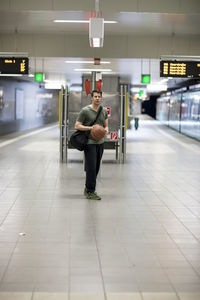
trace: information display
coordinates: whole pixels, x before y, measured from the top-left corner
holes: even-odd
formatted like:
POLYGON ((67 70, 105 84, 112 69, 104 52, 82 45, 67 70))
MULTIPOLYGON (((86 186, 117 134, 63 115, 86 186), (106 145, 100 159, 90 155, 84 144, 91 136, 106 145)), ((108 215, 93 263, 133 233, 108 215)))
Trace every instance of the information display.
POLYGON ((200 61, 160 61, 160 77, 170 77, 189 78, 200 78, 200 61))
POLYGON ((18 74, 27 75, 28 73, 29 63, 29 59, 26 57, 0 57, 0 74, 18 74))

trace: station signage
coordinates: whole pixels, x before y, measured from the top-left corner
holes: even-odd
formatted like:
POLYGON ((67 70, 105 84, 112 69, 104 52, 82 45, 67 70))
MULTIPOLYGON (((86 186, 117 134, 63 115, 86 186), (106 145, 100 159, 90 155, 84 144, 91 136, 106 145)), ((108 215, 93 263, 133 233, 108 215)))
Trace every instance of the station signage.
POLYGON ((110 140, 118 140, 118 132, 117 131, 115 132, 110 132, 110 140))
POLYGON ((174 61, 160 61, 160 77, 168 77, 187 78, 200 78, 200 61, 178 61, 172 60, 174 61))
POLYGON ((26 57, 0 57, 0 74, 15 74, 24 75, 28 75, 29 67, 29 59, 26 57))

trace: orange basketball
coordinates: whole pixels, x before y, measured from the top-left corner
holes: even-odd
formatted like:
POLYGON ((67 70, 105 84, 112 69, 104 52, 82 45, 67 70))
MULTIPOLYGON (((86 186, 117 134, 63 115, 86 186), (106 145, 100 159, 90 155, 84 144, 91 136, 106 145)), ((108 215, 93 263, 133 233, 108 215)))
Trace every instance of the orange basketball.
POLYGON ((96 140, 98 140, 102 139, 105 135, 106 131, 105 128, 97 124, 95 125, 94 125, 91 131, 91 133, 92 137, 96 140))

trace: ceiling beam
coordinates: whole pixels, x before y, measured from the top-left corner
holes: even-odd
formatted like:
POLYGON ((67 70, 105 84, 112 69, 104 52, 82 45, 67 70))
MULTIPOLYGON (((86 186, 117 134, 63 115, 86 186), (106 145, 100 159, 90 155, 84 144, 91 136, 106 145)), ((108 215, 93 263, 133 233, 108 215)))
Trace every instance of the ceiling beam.
POLYGON ((144 36, 122 35, 106 35, 103 48, 90 48, 88 39, 88 35, 50 35, 44 34, 46 35, 17 34, 17 39, 15 34, 0 34, 0 52, 10 51, 11 52, 28 52, 29 56, 36 57, 83 57, 126 58, 160 58, 161 55, 190 55, 195 56, 200 54, 200 41, 199 36, 144 36))
MULTIPOLYGON (((135 0, 125 0, 121 1, 111 0, 100 0, 100 9, 103 13, 110 12, 116 13, 125 12, 135 12, 158 13, 164 13, 187 14, 200 14, 200 0, 135 0)), ((39 11, 43 10, 50 11, 87 11, 87 12, 95 10, 95 0, 43 0, 0 0, 0 10, 13 10, 18 11, 20 10, 25 11, 30 10, 39 11)))

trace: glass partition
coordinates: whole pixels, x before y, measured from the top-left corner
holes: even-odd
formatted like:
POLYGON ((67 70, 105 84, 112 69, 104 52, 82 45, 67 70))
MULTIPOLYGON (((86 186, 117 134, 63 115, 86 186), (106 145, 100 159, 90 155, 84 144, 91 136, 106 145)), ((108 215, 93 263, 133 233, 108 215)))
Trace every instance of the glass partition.
POLYGON ((178 131, 180 131, 180 116, 181 98, 181 94, 175 94, 170 97, 169 110, 169 126, 173 128, 178 131))
POLYGON ((182 94, 181 116, 181 132, 187 135, 195 138, 200 140, 200 93, 199 91, 197 92, 190 92, 182 94))
POLYGON ((168 125, 169 113, 169 101, 170 97, 168 96, 163 96, 159 98, 158 97, 157 101, 156 118, 160 121, 166 125, 168 125))

